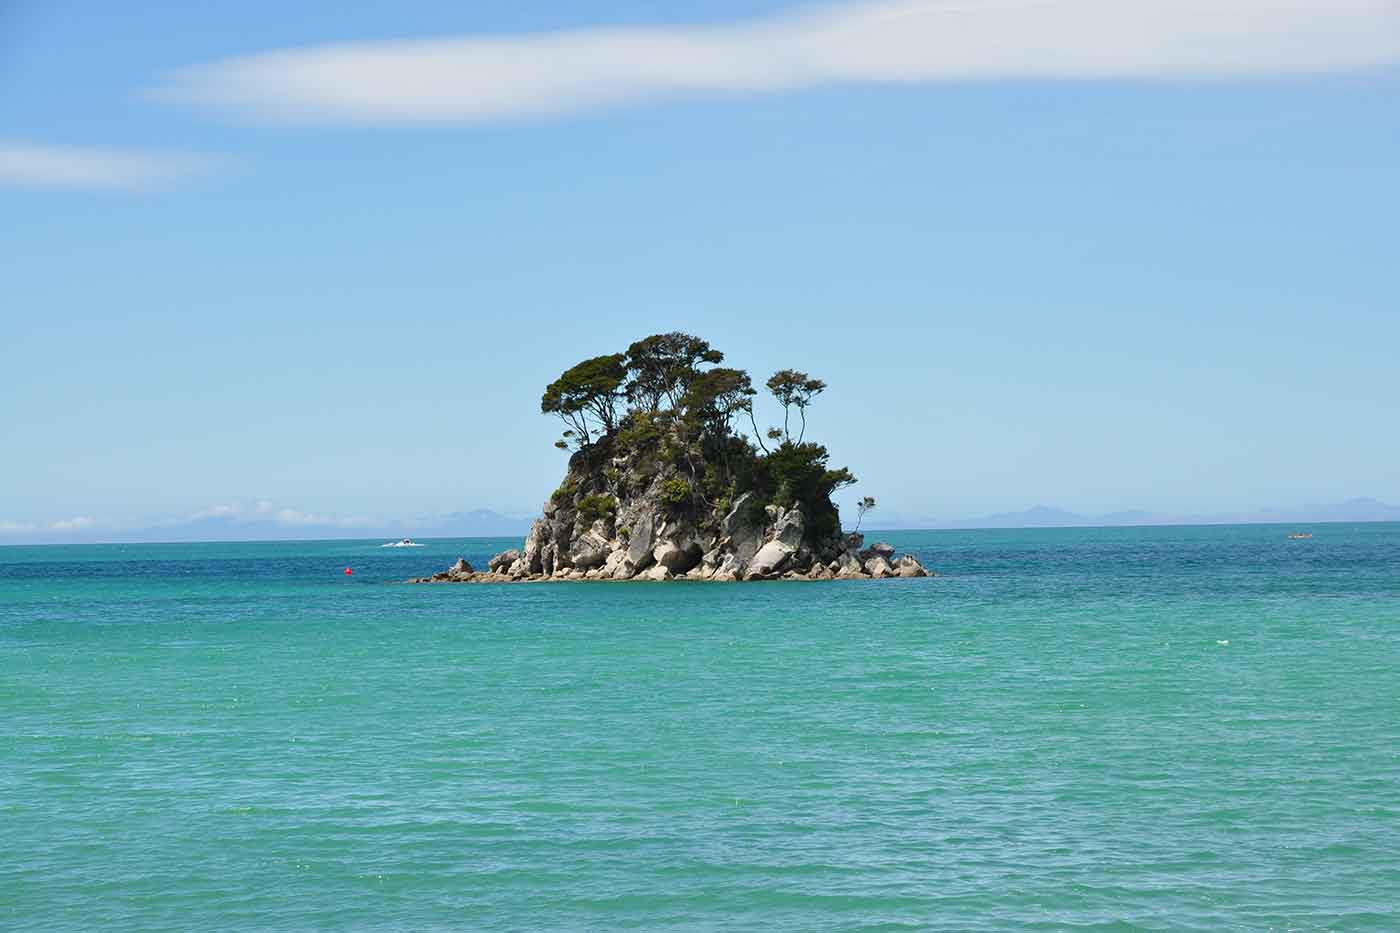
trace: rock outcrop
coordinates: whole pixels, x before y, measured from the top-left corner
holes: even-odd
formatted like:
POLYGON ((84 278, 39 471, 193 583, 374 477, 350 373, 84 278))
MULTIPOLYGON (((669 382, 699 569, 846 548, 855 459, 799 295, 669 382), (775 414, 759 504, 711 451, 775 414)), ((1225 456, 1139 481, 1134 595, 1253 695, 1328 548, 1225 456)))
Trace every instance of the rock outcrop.
POLYGON ((768 580, 838 580, 924 577, 930 575, 917 558, 907 554, 896 558, 894 548, 880 541, 865 548, 863 534, 840 532, 816 536, 800 507, 762 506, 750 492, 710 509, 678 508, 667 482, 675 477, 663 470, 652 475, 640 470, 629 457, 613 458, 606 469, 599 469, 583 455, 574 455, 565 481, 544 508, 520 549, 505 550, 491 559, 485 572, 475 572, 462 560, 450 570, 410 582, 501 582, 599 580, 697 580, 721 582, 768 580))
MULTIPOLYGON (((558 580, 706 580, 713 581, 861 579, 926 576, 928 572, 910 554, 899 558, 887 543, 866 544, 860 533, 843 533, 833 493, 858 481, 849 469, 832 465, 827 447, 807 437, 810 404, 827 389, 825 381, 793 368, 780 369, 762 384, 781 411, 781 427, 759 428, 754 380, 746 371, 723 365, 725 354, 695 335, 672 331, 636 340, 623 352, 591 357, 571 366, 543 389, 539 411, 560 418, 564 427, 555 447, 572 451, 564 480, 545 505, 521 547, 495 555, 483 573, 458 567, 424 578, 424 582, 558 580)), ((858 507, 862 517, 875 503, 865 496, 858 507)))

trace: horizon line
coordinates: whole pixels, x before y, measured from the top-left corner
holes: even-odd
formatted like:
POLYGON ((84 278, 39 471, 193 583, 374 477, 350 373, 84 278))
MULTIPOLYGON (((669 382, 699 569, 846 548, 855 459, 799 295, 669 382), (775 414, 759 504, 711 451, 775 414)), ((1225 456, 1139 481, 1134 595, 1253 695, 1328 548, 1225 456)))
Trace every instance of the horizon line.
MULTIPOLYGON (((948 525, 921 527, 875 528, 860 533, 868 538, 874 533, 895 534, 915 532, 1020 531, 1087 530, 1114 530, 1121 529, 1289 526, 1302 527, 1324 525, 1400 525, 1400 519, 1324 519, 1308 521, 1269 520, 1247 521, 1172 521, 1114 524, 1013 525, 995 526, 958 526, 948 525)), ((209 539, 70 541, 53 541, 22 543, 0 543, 0 548, 154 546, 183 544, 206 545, 233 544, 353 543, 381 541, 383 536, 372 537, 209 539)), ((517 534, 506 535, 434 536, 415 538, 414 541, 490 541, 515 539, 517 534)))

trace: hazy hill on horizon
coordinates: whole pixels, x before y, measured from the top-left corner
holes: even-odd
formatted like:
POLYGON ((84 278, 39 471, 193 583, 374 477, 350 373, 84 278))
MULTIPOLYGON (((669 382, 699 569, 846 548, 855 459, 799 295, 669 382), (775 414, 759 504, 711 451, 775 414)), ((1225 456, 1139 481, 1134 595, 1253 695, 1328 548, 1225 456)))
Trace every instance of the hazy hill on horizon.
POLYGON ((434 516, 349 525, 331 523, 296 525, 286 525, 271 521, 231 521, 214 518, 157 529, 146 529, 132 534, 146 540, 156 540, 156 535, 165 534, 164 540, 228 541, 230 533, 242 540, 350 539, 384 538, 389 539, 408 537, 423 538, 502 537, 527 534, 531 519, 514 518, 491 509, 473 509, 434 516))
POLYGON ((1400 521, 1400 506, 1391 505, 1372 498, 1357 498, 1334 504, 1312 504, 1291 508, 1269 508, 1231 513, 1205 514, 1175 514, 1133 510, 1094 515, 1081 514, 1051 506, 1040 505, 1021 511, 998 513, 964 520, 909 519, 894 515, 889 522, 875 521, 871 526, 894 529, 973 529, 1136 526, 1151 525, 1234 524, 1306 524, 1336 522, 1379 522, 1400 521))
POLYGON ((365 539, 506 537, 527 534, 532 519, 517 518, 489 509, 473 509, 420 518, 344 522, 309 520, 290 523, 273 518, 220 515, 131 527, 96 527, 80 531, 39 529, 12 540, 0 539, 0 544, 129 543, 184 543, 246 541, 345 540, 365 539))

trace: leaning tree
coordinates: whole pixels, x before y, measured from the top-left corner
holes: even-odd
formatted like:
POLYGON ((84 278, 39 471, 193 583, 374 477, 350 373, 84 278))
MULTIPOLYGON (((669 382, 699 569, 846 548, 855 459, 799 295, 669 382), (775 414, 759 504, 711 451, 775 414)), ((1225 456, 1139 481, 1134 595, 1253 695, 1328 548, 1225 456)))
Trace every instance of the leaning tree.
POLYGON ((606 434, 615 430, 617 423, 617 405, 622 396, 626 377, 625 354, 611 354, 584 360, 567 370, 546 388, 541 400, 541 413, 558 415, 567 426, 564 437, 555 445, 565 449, 571 442, 581 449, 590 445, 594 433, 606 434))

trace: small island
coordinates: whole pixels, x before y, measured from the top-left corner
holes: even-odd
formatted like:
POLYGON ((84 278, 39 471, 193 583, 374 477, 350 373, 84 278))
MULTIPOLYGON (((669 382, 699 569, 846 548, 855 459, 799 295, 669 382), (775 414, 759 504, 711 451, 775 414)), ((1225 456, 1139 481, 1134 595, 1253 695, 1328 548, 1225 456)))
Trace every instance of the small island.
MULTIPOLYGON (((624 352, 587 359, 568 369, 542 393, 541 412, 560 417, 565 427, 555 446, 571 452, 566 475, 531 528, 522 548, 496 554, 482 572, 460 559, 451 569, 409 582, 516 582, 574 580, 840 580, 924 577, 931 574, 911 555, 898 557, 887 543, 866 546, 858 529, 844 533, 832 493, 857 481, 848 468, 829 468, 827 448, 806 438, 808 408, 827 386, 806 373, 788 369, 775 373, 765 384, 782 413, 782 426, 759 431, 751 377, 745 371, 720 366, 725 356, 700 337, 674 332, 640 339, 624 352), (754 434, 742 433, 745 421, 754 434)), ((868 496, 858 506, 861 519, 876 503, 868 496)))

